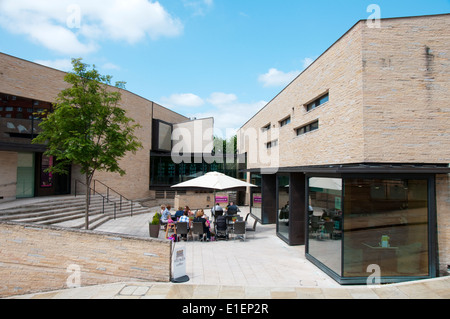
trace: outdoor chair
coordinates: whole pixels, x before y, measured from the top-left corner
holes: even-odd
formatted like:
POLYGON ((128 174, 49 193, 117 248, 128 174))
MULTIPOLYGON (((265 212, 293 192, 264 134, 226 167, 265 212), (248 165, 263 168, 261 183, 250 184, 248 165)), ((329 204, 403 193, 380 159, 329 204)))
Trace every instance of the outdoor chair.
POLYGON ((256 228, 256 226, 258 222, 259 221, 255 219, 253 225, 253 227, 246 227, 246 232, 252 232, 253 234, 253 238, 255 238, 256 228))
POLYGON ((188 240, 188 236, 189 232, 188 227, 189 223, 185 222, 179 222, 178 224, 177 222, 176 229, 177 235, 181 236, 182 238, 186 238, 186 240, 188 240))
POLYGON ((197 235, 199 240, 203 240, 204 234, 203 223, 199 222, 193 222, 192 224, 193 226, 192 231, 193 235, 197 235))
POLYGON ((236 221, 234 225, 234 240, 236 240, 236 237, 239 235, 241 235, 242 238, 245 242, 246 229, 245 225, 245 221, 236 221))

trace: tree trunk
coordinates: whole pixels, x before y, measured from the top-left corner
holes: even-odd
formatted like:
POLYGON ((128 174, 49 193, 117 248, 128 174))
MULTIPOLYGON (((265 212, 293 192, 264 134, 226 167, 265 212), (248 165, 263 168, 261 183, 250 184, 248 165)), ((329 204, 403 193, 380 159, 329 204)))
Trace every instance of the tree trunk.
POLYGON ((85 229, 88 230, 89 230, 89 208, 90 186, 90 179, 88 174, 86 174, 86 192, 85 217, 85 229))

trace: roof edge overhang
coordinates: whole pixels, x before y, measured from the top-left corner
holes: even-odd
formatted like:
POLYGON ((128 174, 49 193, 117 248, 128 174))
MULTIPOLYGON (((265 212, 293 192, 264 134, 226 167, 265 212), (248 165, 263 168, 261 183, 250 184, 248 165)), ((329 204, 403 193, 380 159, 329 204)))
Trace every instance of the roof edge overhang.
MULTIPOLYGON (((358 163, 354 164, 343 164, 341 165, 337 164, 329 165, 307 166, 281 167, 276 170, 277 173, 294 173, 317 174, 450 174, 450 164, 402 163, 395 164, 391 163, 358 163)), ((274 175, 275 169, 271 169, 270 173, 265 173, 265 169, 261 168, 256 169, 251 169, 241 170, 241 172, 254 173, 258 173, 264 175, 274 175)))

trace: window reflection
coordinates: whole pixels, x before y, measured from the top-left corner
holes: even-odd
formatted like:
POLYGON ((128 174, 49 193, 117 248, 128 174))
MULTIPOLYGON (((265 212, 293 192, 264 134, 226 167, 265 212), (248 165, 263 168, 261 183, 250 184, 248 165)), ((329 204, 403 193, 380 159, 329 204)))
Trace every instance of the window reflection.
POLYGON ((341 252, 342 230, 342 180, 333 178, 309 178, 309 241, 308 246, 309 254, 324 264, 339 275, 341 274, 341 252))
POLYGON ((290 212, 289 205, 289 174, 281 174, 277 176, 278 180, 278 207, 277 211, 278 213, 277 224, 278 234, 285 238, 287 240, 289 240, 289 216, 290 212))
POLYGON ((345 181, 345 207, 344 226, 345 234, 344 257, 344 276, 367 276, 367 267, 372 264, 380 265, 382 276, 419 276, 428 275, 428 184, 427 180, 407 180, 395 179, 391 180, 373 179, 352 179, 345 181))

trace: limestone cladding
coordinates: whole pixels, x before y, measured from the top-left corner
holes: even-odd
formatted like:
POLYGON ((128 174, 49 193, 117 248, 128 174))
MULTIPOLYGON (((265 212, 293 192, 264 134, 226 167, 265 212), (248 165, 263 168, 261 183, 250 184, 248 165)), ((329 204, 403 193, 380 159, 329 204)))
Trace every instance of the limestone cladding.
POLYGON ((71 288, 75 285, 87 286, 120 282, 134 282, 139 281, 154 282, 170 282, 171 242, 154 239, 146 239, 109 234, 79 231, 53 227, 46 227, 25 225, 9 223, 0 223, 0 277, 2 281, 0 288, 0 297, 71 288))
POLYGON ((369 162, 398 163, 450 163, 450 157, 450 83, 449 79, 450 71, 450 15, 430 16, 381 20, 381 28, 369 28, 364 20, 359 22, 343 36, 265 107, 239 130, 239 152, 248 154, 248 168, 257 168, 270 166, 263 161, 267 142, 278 140, 278 145, 269 150, 278 155, 278 165, 282 167, 369 162), (305 105, 329 91, 329 102, 308 112, 305 105), (319 119, 319 130, 298 136, 295 129, 319 119), (281 121, 290 115, 291 123, 281 127, 281 121), (262 129, 270 124, 272 128, 264 134, 262 129))

